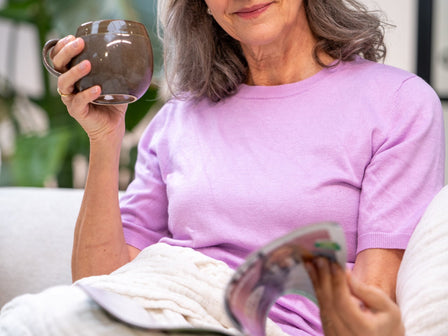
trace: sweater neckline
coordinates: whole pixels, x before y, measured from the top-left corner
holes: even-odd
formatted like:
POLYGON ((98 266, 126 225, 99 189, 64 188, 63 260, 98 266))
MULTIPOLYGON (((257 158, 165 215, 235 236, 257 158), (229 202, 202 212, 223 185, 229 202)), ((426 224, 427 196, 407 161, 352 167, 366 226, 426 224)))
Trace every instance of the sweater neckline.
POLYGON ((243 99, 265 99, 280 98, 299 94, 308 90, 324 79, 340 70, 344 65, 345 62, 339 62, 339 63, 328 68, 324 68, 312 76, 297 82, 279 85, 267 86, 255 86, 244 84, 240 85, 236 97, 243 99))

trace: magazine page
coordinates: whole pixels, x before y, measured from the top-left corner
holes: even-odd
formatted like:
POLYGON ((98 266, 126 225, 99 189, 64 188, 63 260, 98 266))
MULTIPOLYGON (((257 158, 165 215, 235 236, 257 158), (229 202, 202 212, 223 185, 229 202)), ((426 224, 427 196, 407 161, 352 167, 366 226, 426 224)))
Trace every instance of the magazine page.
POLYGON ((345 268, 346 256, 346 250, 344 233, 338 224, 329 222, 322 222, 298 229, 276 240, 252 254, 242 266, 238 269, 227 287, 225 299, 226 309, 237 328, 247 335, 256 336, 265 336, 265 325, 267 316, 271 307, 280 296, 292 293, 303 295, 317 303, 314 293, 312 283, 304 266, 304 261, 311 260, 316 257, 322 256, 338 263, 345 268))

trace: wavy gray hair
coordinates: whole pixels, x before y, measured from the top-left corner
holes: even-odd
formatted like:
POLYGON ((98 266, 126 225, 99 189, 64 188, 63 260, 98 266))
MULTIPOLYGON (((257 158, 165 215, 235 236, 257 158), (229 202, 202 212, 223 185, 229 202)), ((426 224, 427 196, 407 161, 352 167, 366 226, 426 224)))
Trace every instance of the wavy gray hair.
MULTIPOLYGON (((194 99, 206 97, 215 102, 235 93, 241 83, 246 82, 248 67, 239 42, 228 35, 207 12, 205 0, 158 0, 158 19, 159 35, 163 42, 164 54, 165 85, 173 96, 180 98, 188 97, 194 99)), ((318 55, 323 52, 340 61, 350 61, 357 55, 376 62, 384 59, 386 52, 384 40, 384 25, 377 12, 371 12, 363 5, 356 0, 303 0, 310 27, 317 40, 313 55, 315 59, 321 66, 328 67, 320 59, 318 55)))

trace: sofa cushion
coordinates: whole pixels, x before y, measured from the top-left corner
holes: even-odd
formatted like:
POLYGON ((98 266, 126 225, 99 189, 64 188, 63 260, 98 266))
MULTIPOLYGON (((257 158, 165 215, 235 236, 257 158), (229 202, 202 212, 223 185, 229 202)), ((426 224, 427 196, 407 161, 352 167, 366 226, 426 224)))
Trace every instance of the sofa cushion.
POLYGON ((83 190, 69 189, 27 188, 9 188, 0 188, 0 307, 17 295, 27 293, 36 293, 50 286, 71 283, 71 272, 70 268, 74 226, 80 206, 83 194, 83 190))
POLYGON ((428 336, 447 335, 448 325, 448 243, 448 185, 432 200, 411 238, 398 273, 397 284, 397 301, 401 309, 407 336, 423 335, 428 336))

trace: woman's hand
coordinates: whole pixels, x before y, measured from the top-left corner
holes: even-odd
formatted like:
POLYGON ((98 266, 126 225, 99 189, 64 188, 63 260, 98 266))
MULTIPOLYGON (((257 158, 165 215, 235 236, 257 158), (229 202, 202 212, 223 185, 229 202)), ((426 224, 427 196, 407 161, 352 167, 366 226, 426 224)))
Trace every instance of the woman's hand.
POLYGON ((322 324, 326 336, 346 336, 351 335, 374 336, 404 336, 404 329, 399 308, 383 291, 378 288, 361 283, 349 273, 345 273, 340 266, 329 261, 325 258, 318 258, 313 262, 307 263, 306 267, 312 281, 319 304, 322 324))
POLYGON ((58 88, 63 102, 67 107, 69 113, 83 128, 90 138, 91 142, 103 140, 109 142, 111 137, 115 138, 121 142, 125 129, 124 118, 127 105, 99 105, 91 104, 101 93, 101 87, 95 86, 78 93, 73 93, 75 88, 75 83, 91 71, 91 66, 90 61, 86 60, 68 70, 68 65, 71 60, 82 51, 84 47, 84 43, 83 39, 69 35, 58 42, 52 50, 51 56, 55 69, 62 73, 58 80, 58 88))

